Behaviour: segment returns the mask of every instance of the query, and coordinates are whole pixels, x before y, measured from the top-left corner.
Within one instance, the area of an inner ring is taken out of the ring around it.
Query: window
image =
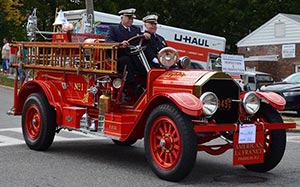
[[[248,83],[255,83],[255,78],[253,77],[248,77]]]
[[[284,37],[285,35],[285,23],[283,22],[278,22],[276,23],[275,24],[275,37]]]
[[[300,65],[295,65],[295,72],[300,72]]]

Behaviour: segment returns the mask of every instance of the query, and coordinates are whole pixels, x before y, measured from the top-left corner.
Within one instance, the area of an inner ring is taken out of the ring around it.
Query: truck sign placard
[[[221,54],[222,70],[224,72],[231,74],[238,74],[243,75],[245,71],[244,57],[241,55],[235,55]]]

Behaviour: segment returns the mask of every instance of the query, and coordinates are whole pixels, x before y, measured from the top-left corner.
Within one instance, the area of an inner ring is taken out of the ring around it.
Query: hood
[[[196,89],[198,94],[200,91],[201,86],[211,79],[228,79],[233,80],[228,74],[221,72],[212,71],[198,70],[166,70],[165,72],[161,74],[154,80],[152,86],[153,84],[152,91],[155,92],[174,92],[175,90],[178,92],[186,92],[193,93]],[[152,74],[151,71],[150,74]]]
[[[213,78],[228,78],[233,79],[227,74],[222,72],[210,71],[200,70],[202,71],[196,70],[169,70],[160,75],[155,81],[155,83],[164,84],[164,85],[168,84],[173,85],[193,85],[198,82],[202,78],[206,80],[206,79]]]
[[[165,73],[158,77],[156,81],[162,83],[162,82],[165,84],[182,84],[182,83],[190,85],[194,85],[199,79],[200,78],[209,72],[211,71],[192,71],[176,70],[172,70],[170,71],[166,71]]]
[[[262,91],[267,91],[280,92],[287,91],[300,90],[300,83],[293,83],[277,82],[279,83],[275,83],[263,86],[259,89]]]

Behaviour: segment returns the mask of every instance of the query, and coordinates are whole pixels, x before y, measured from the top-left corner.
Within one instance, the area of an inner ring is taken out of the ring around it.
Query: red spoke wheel
[[[27,145],[30,149],[39,150],[45,150],[49,148],[53,141],[55,135],[56,123],[56,117],[54,108],[50,106],[47,99],[44,94],[36,93],[32,93],[26,100],[23,108],[22,115],[22,126],[23,136],[25,141]]]
[[[27,134],[30,139],[35,140],[37,139],[40,133],[41,129],[41,115],[39,110],[36,105],[33,105],[33,104],[29,106],[26,112],[25,116],[27,116],[25,123],[25,129]]]
[[[175,166],[178,161],[181,154],[181,142],[179,132],[176,126],[173,121],[168,118],[163,116],[158,118],[154,121],[153,125],[150,131],[150,137],[151,143],[150,141],[150,146],[152,157],[157,165],[161,168],[167,170],[171,169]]]
[[[145,150],[147,159],[152,169],[157,176],[163,179],[171,181],[178,181],[186,177],[193,167],[197,153],[197,139],[193,129],[192,121],[188,116],[183,113],[175,106],[171,104],[164,104],[157,107],[150,115],[147,121],[146,126],[144,142],[145,142]]]
[[[266,172],[273,169],[274,168],[278,165],[282,158],[284,154],[286,145],[286,131],[284,130],[270,130],[266,129],[265,131],[264,158],[264,163],[259,164],[255,164],[245,165],[243,166],[249,170],[259,172]],[[257,113],[253,118],[253,121],[259,120],[271,123],[282,123],[283,121],[280,115],[277,110],[272,107],[272,106],[262,103],[261,107]]]

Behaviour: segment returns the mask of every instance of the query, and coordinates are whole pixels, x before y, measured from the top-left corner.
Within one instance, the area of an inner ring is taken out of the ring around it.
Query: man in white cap
[[[146,48],[145,53],[147,59],[149,63],[150,67],[159,67],[159,63],[157,57],[159,51],[163,48],[167,46],[165,39],[161,36],[156,33],[157,29],[157,24],[158,16],[156,15],[149,15],[143,18],[145,28],[145,32],[151,34],[150,43],[148,47]]]
[[[146,33],[142,33],[139,27],[133,25],[133,19],[136,17],[135,14],[136,9],[132,8],[131,8],[119,11],[120,17],[121,19],[120,24],[116,25],[111,25],[109,28],[108,34],[106,37],[106,42],[113,42],[120,43],[120,48],[118,51],[118,61],[117,68],[120,73],[124,71],[124,70],[126,66],[126,71],[128,72],[126,80],[126,84],[130,86],[131,88],[136,89],[136,88],[138,84],[136,81],[134,76],[135,72],[139,72],[141,75],[145,75],[146,71],[143,65],[137,56],[131,55],[130,56],[126,53],[124,48],[125,48],[129,45],[128,40],[129,39],[137,35],[144,35],[146,39],[150,39],[150,34]]]
[[[134,13],[135,13],[136,9],[132,8],[128,8],[130,9],[127,9],[119,11],[120,16],[121,20],[119,25],[114,25],[110,26],[108,34],[106,38],[106,41],[109,42],[119,42],[121,43],[121,47],[123,48],[127,47],[129,43],[128,42],[127,40],[132,37],[137,35],[141,35],[142,33],[139,27],[133,26],[133,19],[136,17]],[[122,50],[120,55],[119,53],[119,57],[120,56],[124,55]]]

